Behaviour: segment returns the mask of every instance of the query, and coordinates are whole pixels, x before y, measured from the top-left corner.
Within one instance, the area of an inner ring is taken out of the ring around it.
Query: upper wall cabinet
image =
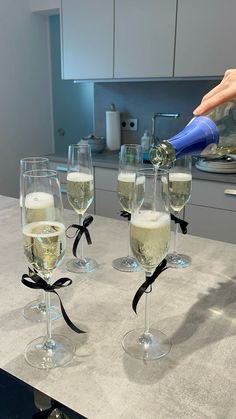
[[[62,0],[61,21],[62,72],[62,79],[104,79],[113,77],[113,19],[114,9],[112,0]]]
[[[176,35],[176,43],[175,66],[174,76],[178,77],[191,76],[203,76],[222,75],[227,68],[235,68],[236,46],[236,28],[235,24],[236,10],[236,0],[199,0],[195,1],[185,0],[178,0],[177,28]]]
[[[176,0],[115,0],[115,27],[114,50],[114,78],[121,78],[163,77],[169,77],[173,76],[173,64],[175,32],[176,4]]]
[[[62,5],[61,16],[62,68],[62,78],[67,79],[139,79],[137,78],[221,76],[227,68],[235,67],[236,48],[235,44],[236,32],[235,26],[236,6],[236,0],[171,0],[61,0]]]
[[[67,79],[100,79],[123,78],[164,77],[169,77],[173,76],[176,6],[176,0],[62,0],[61,20],[62,62],[62,78]]]
[[[38,13],[46,15],[53,15],[58,14],[60,13],[61,1],[59,0],[30,0],[30,3],[31,11],[35,13]]]

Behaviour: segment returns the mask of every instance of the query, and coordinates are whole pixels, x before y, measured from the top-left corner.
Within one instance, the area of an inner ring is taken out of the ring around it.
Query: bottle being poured
[[[227,102],[216,108],[204,116],[197,116],[192,119],[182,131],[168,140],[165,140],[152,146],[149,153],[151,163],[156,167],[169,166],[178,158],[190,154],[198,154],[205,155],[217,153],[216,151],[220,136],[227,137],[236,132],[236,107],[235,102]]]

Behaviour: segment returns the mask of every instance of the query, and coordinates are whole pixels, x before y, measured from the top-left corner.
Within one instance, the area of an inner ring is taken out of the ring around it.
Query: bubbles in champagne
[[[164,212],[147,210],[142,212],[132,214],[130,234],[131,248],[134,255],[146,272],[153,272],[157,266],[166,255],[169,247],[170,237],[170,215]]]
[[[178,172],[172,172],[170,173],[169,174],[169,202],[170,206],[173,210],[177,212],[181,211],[190,198],[191,194],[192,186],[192,174],[190,173]]]
[[[25,255],[32,267],[38,272],[42,274],[45,278],[50,277],[53,270],[57,268],[62,261],[65,253],[66,245],[65,228],[63,224],[58,222],[44,221],[39,222],[34,222],[26,225],[23,230],[23,235],[24,251]]]
[[[119,199],[121,205],[124,210],[128,212],[131,212],[133,204],[134,195],[135,173],[134,171],[133,173],[127,172],[122,172],[118,174],[117,188],[117,192]],[[137,179],[136,184],[136,199],[135,197],[136,205],[139,206],[140,205],[144,195],[144,181],[145,181],[144,177],[141,177]]]
[[[72,172],[67,174],[67,192],[68,200],[70,204],[78,214],[83,214],[91,204],[93,200],[94,192],[94,188],[93,175],[91,174],[80,172]]]
[[[46,220],[54,220],[55,218],[54,200],[53,195],[43,192],[33,192],[26,195],[25,200],[25,212],[26,222],[29,223]]]

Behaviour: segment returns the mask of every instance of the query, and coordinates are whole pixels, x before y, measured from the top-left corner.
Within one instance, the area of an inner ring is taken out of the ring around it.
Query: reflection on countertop
[[[105,151],[101,153],[93,153],[92,158],[94,167],[97,167],[113,169],[118,169],[118,161],[119,151]],[[198,170],[194,165],[192,168],[192,174],[194,179],[213,181],[229,183],[236,184],[236,174],[228,173],[227,174],[223,173],[217,173],[205,172]],[[61,154],[55,154],[47,155],[50,161],[58,163],[63,165],[67,163],[67,153]],[[150,167],[150,163],[145,163],[145,166]]]

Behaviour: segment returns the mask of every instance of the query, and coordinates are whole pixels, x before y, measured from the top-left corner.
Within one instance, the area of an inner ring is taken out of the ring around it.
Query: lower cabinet
[[[232,243],[236,243],[236,185],[227,183],[202,180],[193,180],[192,195],[190,200],[185,209],[185,218],[189,223],[188,230],[189,234]]]
[[[121,209],[119,201],[117,195],[116,191],[117,183],[118,170],[116,169],[103,168],[95,167],[94,173],[95,177],[95,211],[97,215],[105,216],[107,217],[121,219],[120,214]]]
[[[188,231],[189,234],[208,238],[225,242],[236,243],[236,212],[213,208],[195,205],[187,205],[185,211],[185,219],[189,222]]]
[[[185,219],[189,222],[188,231],[189,234],[195,235],[225,242],[236,243],[236,185],[228,183],[213,181],[193,179],[192,196],[185,208]],[[95,214],[116,219],[125,220],[120,215],[121,208],[119,202],[116,192],[118,169],[95,167],[94,172],[95,186],[94,201],[89,208],[87,212],[90,214]],[[67,199],[66,190],[66,173],[67,169],[66,164],[58,164],[53,162],[51,167],[58,171],[61,184],[62,196],[64,207],[71,209]]]
[[[95,192],[95,196],[96,214],[99,215],[112,218],[121,219],[120,214],[121,209],[120,207],[119,200],[118,200],[116,192],[109,191],[96,189]]]

